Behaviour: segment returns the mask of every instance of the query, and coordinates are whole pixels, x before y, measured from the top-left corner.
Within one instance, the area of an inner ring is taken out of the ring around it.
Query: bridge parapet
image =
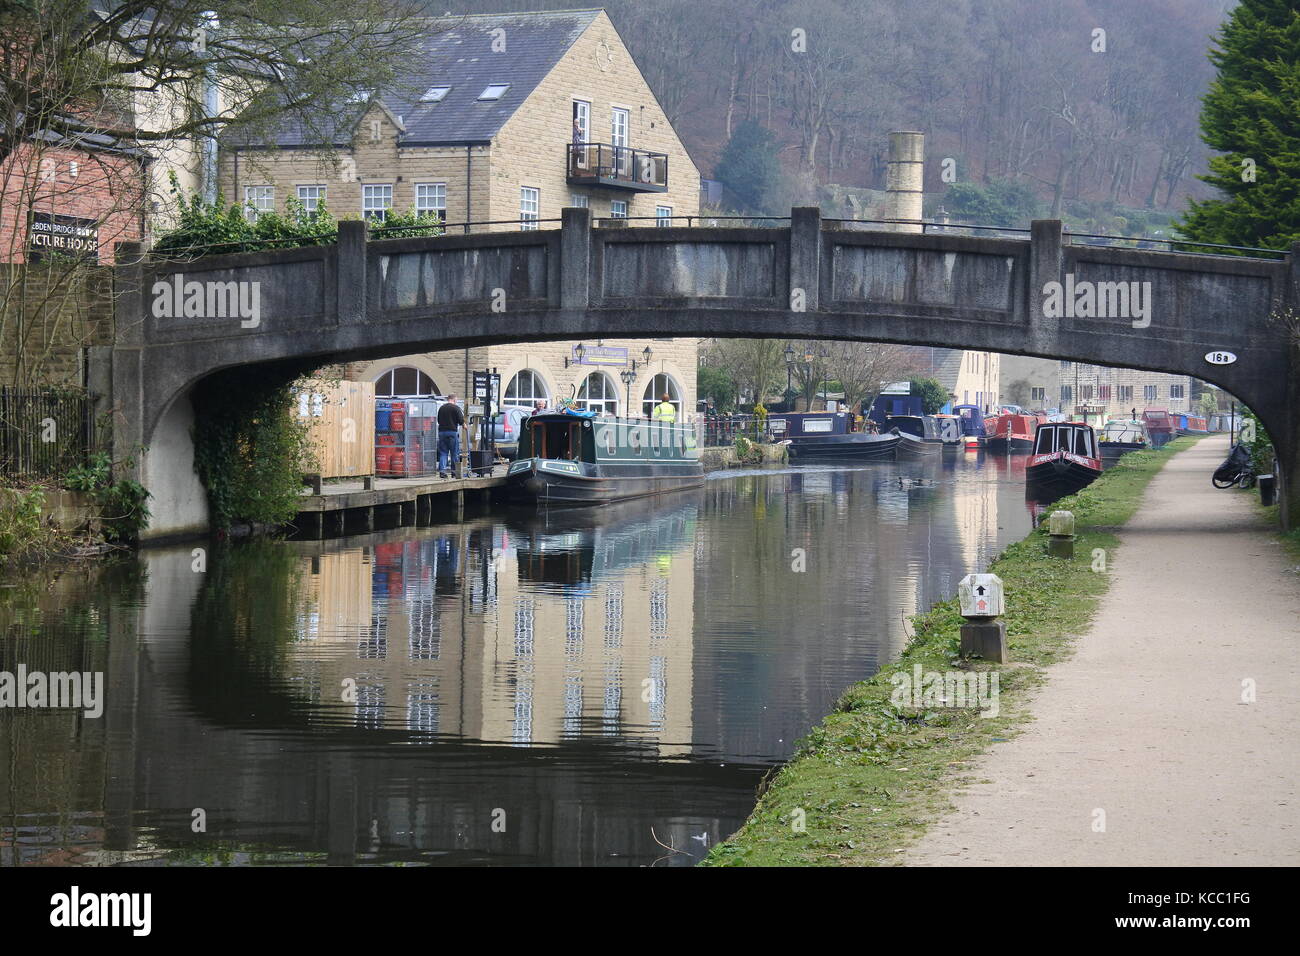
[[[128,246],[118,271],[117,336],[113,354],[114,397],[124,414],[118,436],[123,451],[158,442],[160,423],[198,380],[225,367],[290,359],[328,363],[496,343],[600,337],[745,336],[843,339],[976,349],[1191,374],[1226,388],[1256,409],[1290,455],[1300,455],[1300,414],[1296,413],[1295,350],[1283,325],[1269,318],[1280,306],[1300,303],[1298,255],[1287,261],[1071,244],[1058,221],[1035,221],[1025,238],[865,229],[860,224],[823,220],[817,209],[793,209],[789,224],[596,228],[587,209],[565,209],[559,229],[370,240],[362,222],[342,222],[336,245],[211,256],[183,263],[144,258]],[[1231,351],[1237,362],[1211,366],[1205,355]],[[164,430],[173,449],[185,443],[174,427]]]

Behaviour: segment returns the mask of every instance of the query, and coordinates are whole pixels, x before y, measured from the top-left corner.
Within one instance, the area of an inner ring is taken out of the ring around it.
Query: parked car
[[[505,406],[502,411],[493,416],[493,434],[498,454],[513,461],[518,455],[518,443],[522,421],[532,414],[532,407],[516,406]]]

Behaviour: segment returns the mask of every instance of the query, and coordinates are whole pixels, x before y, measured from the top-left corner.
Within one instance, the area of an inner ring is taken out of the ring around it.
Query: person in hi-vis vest
[[[669,394],[665,393],[662,397],[662,402],[655,407],[653,414],[652,419],[670,423],[675,422],[676,416],[676,407],[671,403]]]

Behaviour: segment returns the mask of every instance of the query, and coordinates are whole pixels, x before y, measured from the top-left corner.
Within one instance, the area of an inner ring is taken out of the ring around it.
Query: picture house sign
[[[98,222],[94,220],[33,211],[30,220],[26,259],[30,263],[37,263],[50,258],[59,257],[88,260],[93,262],[98,260]]]

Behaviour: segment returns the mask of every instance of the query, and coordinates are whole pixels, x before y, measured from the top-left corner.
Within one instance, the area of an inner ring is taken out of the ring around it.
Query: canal
[[[808,468],[715,474],[701,490],[582,511],[504,512],[329,541],[253,541],[209,550],[157,549],[109,567],[81,568],[0,589],[0,671],[103,671],[107,684],[102,717],[55,709],[0,709],[0,863],[264,863],[689,865],[736,829],[754,805],[756,787],[833,705],[842,689],[896,655],[907,640],[908,617],[955,593],[957,582],[1032,528],[1020,459],[963,454],[928,463],[881,463],[854,469]]]

